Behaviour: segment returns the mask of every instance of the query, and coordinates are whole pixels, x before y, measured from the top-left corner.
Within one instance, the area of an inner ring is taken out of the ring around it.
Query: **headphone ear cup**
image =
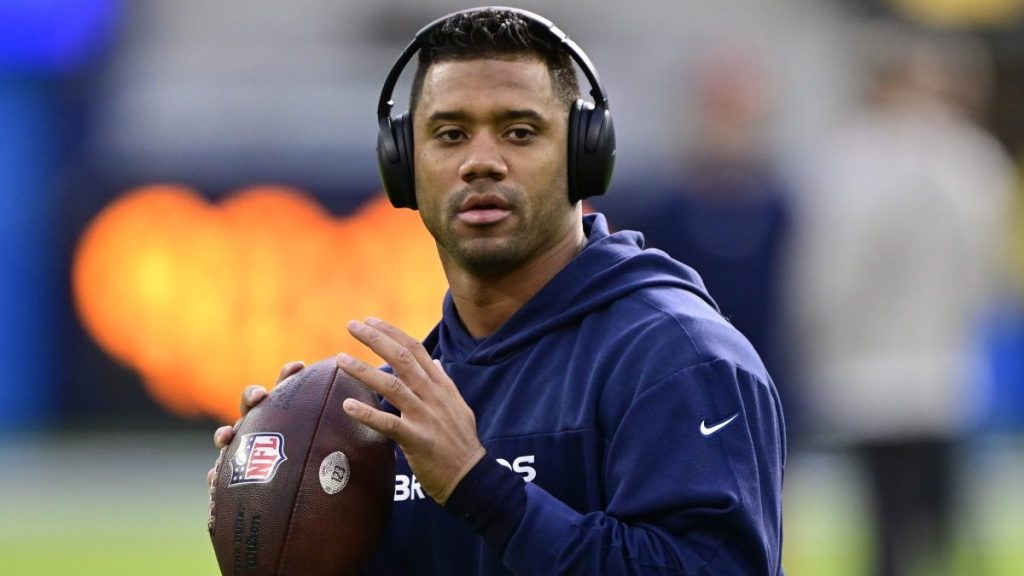
[[[571,108],[569,120],[569,159],[568,163],[569,199],[571,203],[590,197],[604,194],[610,182],[614,166],[616,145],[614,128],[610,112],[606,107],[595,107],[593,103],[577,100]]]
[[[404,113],[397,118],[389,117],[386,123],[382,123],[379,128],[377,150],[379,175],[386,193],[392,205],[397,208],[417,209],[414,177],[412,127],[408,113]]]

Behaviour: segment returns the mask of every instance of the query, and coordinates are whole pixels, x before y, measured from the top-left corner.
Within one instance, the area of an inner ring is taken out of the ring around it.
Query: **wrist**
[[[468,458],[461,468],[453,476],[451,481],[444,492],[434,498],[441,506],[445,506],[452,494],[473,468],[479,464],[487,453],[481,444],[471,458]]]
[[[526,507],[526,484],[522,477],[488,456],[484,456],[469,471],[455,488],[444,508],[462,519],[500,555],[522,520]]]

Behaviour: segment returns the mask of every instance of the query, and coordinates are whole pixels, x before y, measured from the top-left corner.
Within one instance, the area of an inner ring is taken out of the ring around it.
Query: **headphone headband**
[[[402,72],[413,56],[427,40],[428,35],[452,18],[459,15],[479,12],[483,10],[497,10],[511,12],[523,18],[527,25],[539,34],[558,41],[562,47],[579,66],[591,86],[590,94],[596,107],[608,109],[608,97],[593,65],[588,57],[577,44],[549,20],[532,12],[516,8],[497,6],[489,6],[462,10],[442,17],[428,24],[418,31],[413,39],[396,61],[386,78],[379,100],[377,112],[379,122],[386,121],[394,105],[392,97],[394,89]]]

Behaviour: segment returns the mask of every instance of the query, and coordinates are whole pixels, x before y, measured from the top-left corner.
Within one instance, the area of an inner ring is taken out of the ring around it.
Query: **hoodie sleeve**
[[[468,521],[500,553],[505,565],[517,574],[599,574],[780,575],[782,469],[785,456],[783,425],[777,396],[772,385],[724,360],[717,360],[676,372],[633,397],[610,437],[605,469],[607,506],[604,510],[581,514],[533,483],[503,490],[500,502],[460,503]],[[500,467],[490,467],[492,475],[500,473]]]

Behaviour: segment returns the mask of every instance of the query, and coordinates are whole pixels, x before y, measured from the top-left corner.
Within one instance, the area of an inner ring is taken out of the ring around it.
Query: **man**
[[[456,13],[437,26],[422,49],[411,101],[416,205],[434,239],[450,286],[440,323],[422,344],[388,323],[372,319],[347,325],[351,333],[390,364],[387,373],[342,354],[338,365],[384,397],[383,410],[348,399],[342,407],[351,417],[391,437],[401,449],[390,532],[367,571],[373,574],[780,574],[782,470],[786,451],[781,411],[772,382],[750,344],[721,317],[696,273],[659,252],[642,250],[642,237],[632,232],[610,234],[602,215],[583,216],[580,202],[566,199],[575,177],[569,172],[569,116],[580,91],[563,45],[539,33],[530,15],[497,8]],[[266,392],[256,387],[243,396],[243,409],[256,403]],[[224,447],[233,435],[228,426],[215,433],[215,444]],[[302,367],[297,362],[282,369],[282,378]]]
[[[693,117],[695,138],[686,149],[680,149],[668,175],[664,191],[651,198],[649,203],[629,208],[613,218],[618,225],[643,230],[646,243],[697,269],[724,315],[755,347],[776,383],[786,409],[787,436],[791,442],[794,437],[794,405],[785,401],[793,391],[786,383],[784,371],[788,341],[778,336],[782,327],[779,288],[783,279],[786,248],[792,226],[793,192],[774,158],[775,151],[765,145],[765,136],[772,114],[770,70],[757,52],[733,39],[715,44],[698,57],[686,79],[690,90],[681,100],[694,103],[686,116]]]
[[[956,512],[960,444],[971,425],[983,382],[978,326],[1000,290],[998,261],[1015,185],[1012,163],[994,137],[976,124],[961,98],[987,84],[985,78],[984,54],[952,35],[926,35],[898,24],[875,25],[866,29],[863,102],[821,148],[817,174],[802,213],[788,294],[802,366],[800,397],[806,407],[811,441],[819,447],[849,457],[863,471],[874,552],[873,575],[946,574],[959,524]],[[983,95],[972,94],[969,103],[983,106]]]

